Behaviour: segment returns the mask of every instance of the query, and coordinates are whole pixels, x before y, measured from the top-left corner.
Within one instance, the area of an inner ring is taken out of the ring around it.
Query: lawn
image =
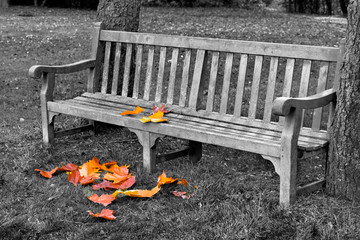
[[[0,8],[0,164],[0,239],[216,239],[357,239],[360,234],[360,213],[358,204],[326,195],[322,192],[298,197],[298,201],[287,210],[278,207],[278,191],[279,179],[270,163],[255,155],[205,144],[202,160],[197,164],[190,163],[185,158],[158,165],[159,171],[153,174],[146,174],[141,167],[141,146],[134,135],[127,130],[103,125],[97,135],[86,133],[58,139],[56,147],[48,151],[42,147],[39,93],[41,83],[26,76],[29,67],[36,64],[60,64],[72,62],[88,57],[90,45],[89,39],[92,25],[96,20],[96,11],[23,7],[13,7],[6,10]],[[308,44],[324,46],[338,46],[340,39],[345,36],[346,20],[339,18],[331,18],[270,12],[257,12],[226,8],[184,8],[142,8],[140,31],[148,32],[300,44]],[[86,211],[99,212],[103,207],[88,200],[86,196],[91,195],[93,191],[90,187],[74,186],[68,182],[66,174],[56,174],[50,179],[44,179],[34,168],[49,170],[66,163],[82,164],[95,156],[102,162],[117,161],[122,165],[129,164],[130,170],[136,177],[136,188],[147,189],[153,187],[158,175],[164,170],[168,176],[187,179],[190,184],[189,191],[195,195],[189,199],[177,198],[164,189],[151,199],[137,199],[126,197],[120,197],[107,207],[115,211],[116,220],[111,221],[92,217]],[[77,74],[71,77],[60,78],[56,97],[64,97],[77,94],[83,91],[86,81],[83,75]],[[167,151],[182,145],[182,140],[165,138],[159,142],[160,151]],[[83,120],[61,117],[62,123],[57,128],[77,124]],[[306,167],[301,167],[300,174],[305,175],[309,174]]]

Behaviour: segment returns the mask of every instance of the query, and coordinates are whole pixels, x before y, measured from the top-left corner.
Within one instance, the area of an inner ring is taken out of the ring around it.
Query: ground
[[[0,239],[119,239],[124,238],[149,239],[355,239],[360,235],[359,204],[335,198],[321,192],[299,197],[296,203],[287,210],[278,207],[278,189],[279,179],[270,163],[255,155],[209,145],[205,146],[202,160],[197,164],[193,164],[184,159],[158,165],[160,171],[149,175],[141,169],[141,147],[135,136],[125,129],[102,125],[99,134],[94,135],[87,133],[63,138],[56,141],[56,147],[48,151],[42,147],[39,94],[41,83],[26,76],[29,67],[36,64],[63,64],[83,59],[88,56],[90,45],[89,40],[92,24],[96,19],[96,11],[23,7],[12,7],[8,9],[0,9],[0,135],[0,195]],[[140,31],[162,33],[287,43],[306,44],[325,46],[337,46],[345,33],[346,20],[342,18],[319,18],[315,16],[295,15],[266,11],[257,12],[226,8],[195,9],[161,8],[143,8],[141,17]],[[116,220],[109,221],[91,217],[86,211],[100,212],[102,206],[91,202],[85,197],[93,192],[90,187],[74,186],[67,181],[66,174],[56,174],[52,179],[46,179],[33,169],[38,168],[48,170],[66,163],[82,164],[95,156],[103,162],[115,160],[122,164],[128,164],[136,177],[136,188],[151,188],[163,169],[169,176],[188,179],[193,197],[187,200],[175,197],[164,191],[150,199],[119,198],[107,207],[115,211]],[[57,98],[80,94],[86,84],[82,74],[58,80]],[[165,138],[159,142],[160,151],[169,151],[183,144],[181,140]],[[63,117],[57,129],[83,121]],[[306,165],[300,171],[303,181],[309,173]]]

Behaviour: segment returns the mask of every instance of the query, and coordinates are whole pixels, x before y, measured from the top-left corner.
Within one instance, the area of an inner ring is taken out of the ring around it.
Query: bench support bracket
[[[147,171],[151,173],[156,171],[156,140],[164,135],[152,133],[140,130],[134,129],[128,129],[133,132],[137,135],[139,141],[143,148],[143,166],[146,170]]]

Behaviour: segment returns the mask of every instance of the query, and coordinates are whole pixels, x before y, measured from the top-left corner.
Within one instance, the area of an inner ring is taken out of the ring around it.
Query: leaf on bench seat
[[[125,115],[138,114],[144,111],[144,109],[138,106],[134,109],[136,110],[130,111],[125,111],[121,113],[119,114],[123,116]]]
[[[165,105],[165,104],[160,107],[160,108],[154,105],[153,108],[153,114],[154,114],[160,111],[161,112],[165,113],[169,113],[169,111],[164,109]]]
[[[146,123],[151,121],[152,122],[163,122],[168,120],[163,118],[164,112],[159,111],[155,113],[154,114],[147,117],[142,117],[144,118],[140,119],[141,122]]]

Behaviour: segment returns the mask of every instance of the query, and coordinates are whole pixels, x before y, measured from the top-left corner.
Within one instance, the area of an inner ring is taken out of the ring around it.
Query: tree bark
[[[360,3],[356,0],[351,0],[348,9],[348,24],[346,38],[346,47],[344,59],[340,70],[341,76],[337,102],[334,119],[330,133],[330,139],[329,158],[327,170],[327,192],[331,195],[343,197],[351,200],[360,201],[360,132],[360,66]]]
[[[97,11],[97,18],[105,24],[105,28],[111,30],[115,30],[130,31],[137,32],[139,27],[140,8],[141,4],[141,0],[100,0]]]
[[[0,0],[0,8],[5,8],[9,7],[9,3],[8,0]]]
[[[348,3],[349,5],[349,0],[339,0],[340,4],[340,7],[343,13],[343,15],[347,16],[346,15],[348,14],[347,9]]]

